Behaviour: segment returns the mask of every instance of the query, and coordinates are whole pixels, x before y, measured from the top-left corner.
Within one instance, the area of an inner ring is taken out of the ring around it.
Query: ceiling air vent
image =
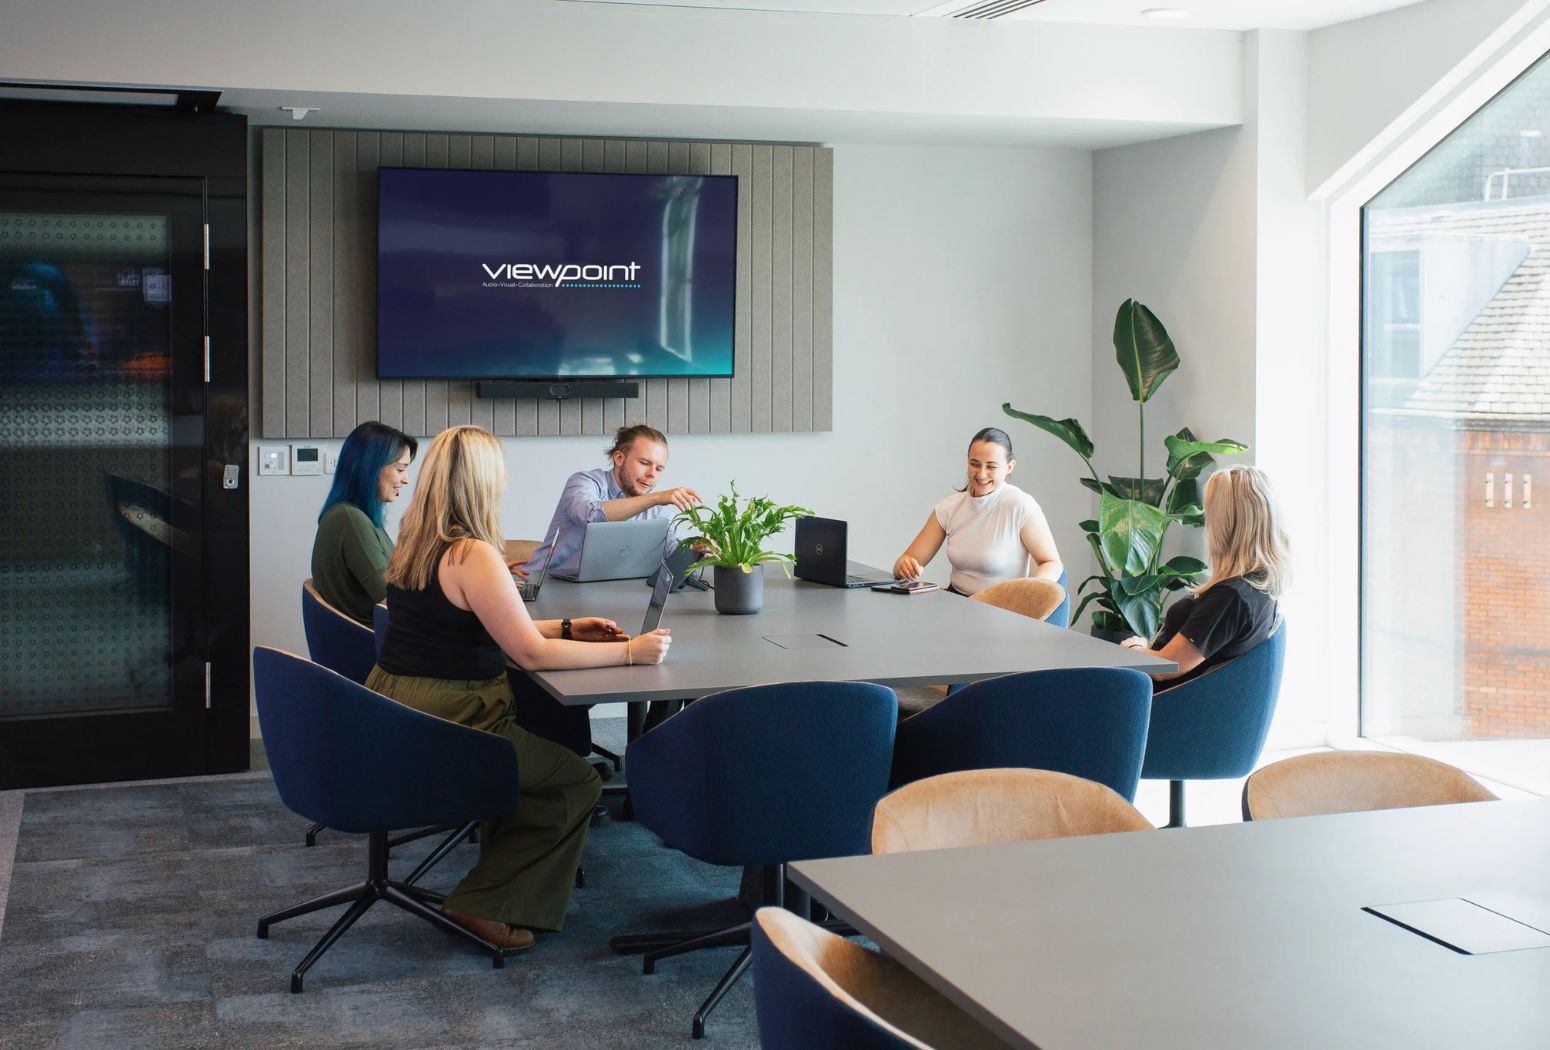
[[[948,9],[932,11],[936,17],[960,19],[971,19],[986,20],[995,19],[1031,7],[1044,0],[981,0],[962,6],[953,7],[949,5]]]

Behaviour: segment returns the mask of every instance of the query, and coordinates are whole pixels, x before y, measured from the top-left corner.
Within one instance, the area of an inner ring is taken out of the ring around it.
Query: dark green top
[[[373,626],[372,607],[387,595],[383,576],[395,545],[385,531],[375,526],[361,510],[349,503],[337,503],[320,520],[312,552],[311,569],[314,586],[325,602],[366,626]]]

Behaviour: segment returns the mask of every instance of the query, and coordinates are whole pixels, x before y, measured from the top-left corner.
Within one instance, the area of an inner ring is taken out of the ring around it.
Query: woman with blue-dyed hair
[[[325,602],[369,628],[372,624],[372,607],[387,595],[383,576],[395,545],[384,529],[385,504],[396,500],[407,481],[408,469],[417,449],[417,441],[400,431],[374,420],[359,424],[347,437],[341,449],[332,487],[321,512],[311,560],[314,587]]]

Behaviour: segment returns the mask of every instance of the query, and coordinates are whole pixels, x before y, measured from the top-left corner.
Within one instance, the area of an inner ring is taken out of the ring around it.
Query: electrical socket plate
[[[259,476],[284,475],[290,475],[290,448],[287,444],[279,446],[260,446],[257,452],[258,472]]]

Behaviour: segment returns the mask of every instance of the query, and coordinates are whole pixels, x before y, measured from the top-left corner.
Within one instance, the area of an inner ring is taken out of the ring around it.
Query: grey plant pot
[[[763,600],[763,566],[754,566],[753,571],[745,574],[739,567],[714,566],[713,571],[714,600],[717,611],[726,614],[750,614],[760,612]]]

